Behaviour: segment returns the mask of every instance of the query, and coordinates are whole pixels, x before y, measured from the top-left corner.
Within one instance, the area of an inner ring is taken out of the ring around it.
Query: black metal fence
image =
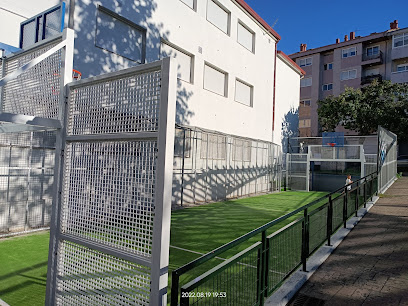
[[[365,206],[377,191],[378,177],[375,172],[285,215],[266,224],[230,242],[173,271],[172,275],[171,306],[182,305],[263,305],[265,298],[269,296],[296,270],[301,266],[306,271],[306,262],[309,256],[326,243],[331,246],[331,237],[340,227],[345,226],[348,219],[357,213],[360,207]],[[219,264],[210,264],[213,259],[217,258],[222,254],[228,259]],[[294,221],[282,227],[286,223],[295,218]]]

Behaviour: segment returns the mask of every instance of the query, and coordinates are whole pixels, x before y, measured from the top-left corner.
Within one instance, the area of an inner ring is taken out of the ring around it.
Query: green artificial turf
[[[210,204],[178,210],[172,212],[169,276],[173,270],[199,257],[201,253],[206,253],[260,226],[319,198],[328,193],[322,192],[295,192],[291,191]],[[46,280],[49,233],[43,232],[36,234],[0,240],[0,298],[11,305],[44,305]],[[222,262],[220,259],[215,259],[183,276],[182,283],[186,282],[206,271],[210,268]],[[228,258],[259,240],[259,237],[255,237],[230,251],[220,255],[224,258]],[[273,227],[268,233],[282,227],[300,216],[296,215]],[[191,251],[180,250],[176,248],[186,249]],[[311,210],[321,204],[320,203],[314,206]],[[169,281],[171,285],[171,276]]]
[[[25,236],[4,239],[0,240],[0,298],[10,305],[26,306],[44,305],[45,299],[48,251],[49,232],[42,232]]]

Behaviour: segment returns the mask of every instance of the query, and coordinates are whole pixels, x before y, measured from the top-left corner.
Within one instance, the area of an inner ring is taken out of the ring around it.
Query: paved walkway
[[[378,201],[331,255],[303,286],[292,301],[291,305],[345,305],[349,306],[356,305],[408,305],[408,177],[402,177],[396,181]]]

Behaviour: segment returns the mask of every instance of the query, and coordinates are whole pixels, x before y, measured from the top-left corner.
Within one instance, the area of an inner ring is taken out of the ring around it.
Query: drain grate
[[[298,294],[293,297],[293,299],[287,304],[290,306],[321,306],[325,304],[325,300],[319,299],[302,294]]]

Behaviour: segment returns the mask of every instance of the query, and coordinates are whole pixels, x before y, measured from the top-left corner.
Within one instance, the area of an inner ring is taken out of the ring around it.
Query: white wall
[[[282,145],[282,125],[285,121],[285,117],[289,112],[297,110],[299,106],[300,92],[300,74],[294,71],[291,67],[278,57],[277,59],[276,84],[275,118],[274,143]],[[295,119],[294,116],[286,116],[293,119]],[[297,119],[298,122],[298,116]]]
[[[20,23],[26,20],[31,17],[36,15],[47,9],[60,3],[60,0],[0,0],[0,42],[16,47],[19,45]]]
[[[98,3],[137,24],[147,29],[147,62],[158,60],[160,52],[160,40],[164,39],[194,55],[194,84],[179,81],[177,122],[185,124],[242,136],[272,141],[273,76],[275,40],[231,0],[219,0],[231,13],[231,21],[230,36],[224,33],[206,20],[207,1],[197,1],[197,11],[192,10],[180,0],[156,0],[142,1],[124,0],[120,1],[100,0]],[[117,55],[101,49],[95,46],[96,17],[97,11],[96,3],[88,0],[77,0],[75,9],[76,51],[73,68],[80,70],[85,77],[117,70],[134,65],[135,63]],[[203,74],[205,61],[228,73],[228,98],[221,96],[203,89]],[[234,101],[236,77],[254,86],[253,108]],[[255,55],[237,42],[238,18],[254,31],[256,36]]]

